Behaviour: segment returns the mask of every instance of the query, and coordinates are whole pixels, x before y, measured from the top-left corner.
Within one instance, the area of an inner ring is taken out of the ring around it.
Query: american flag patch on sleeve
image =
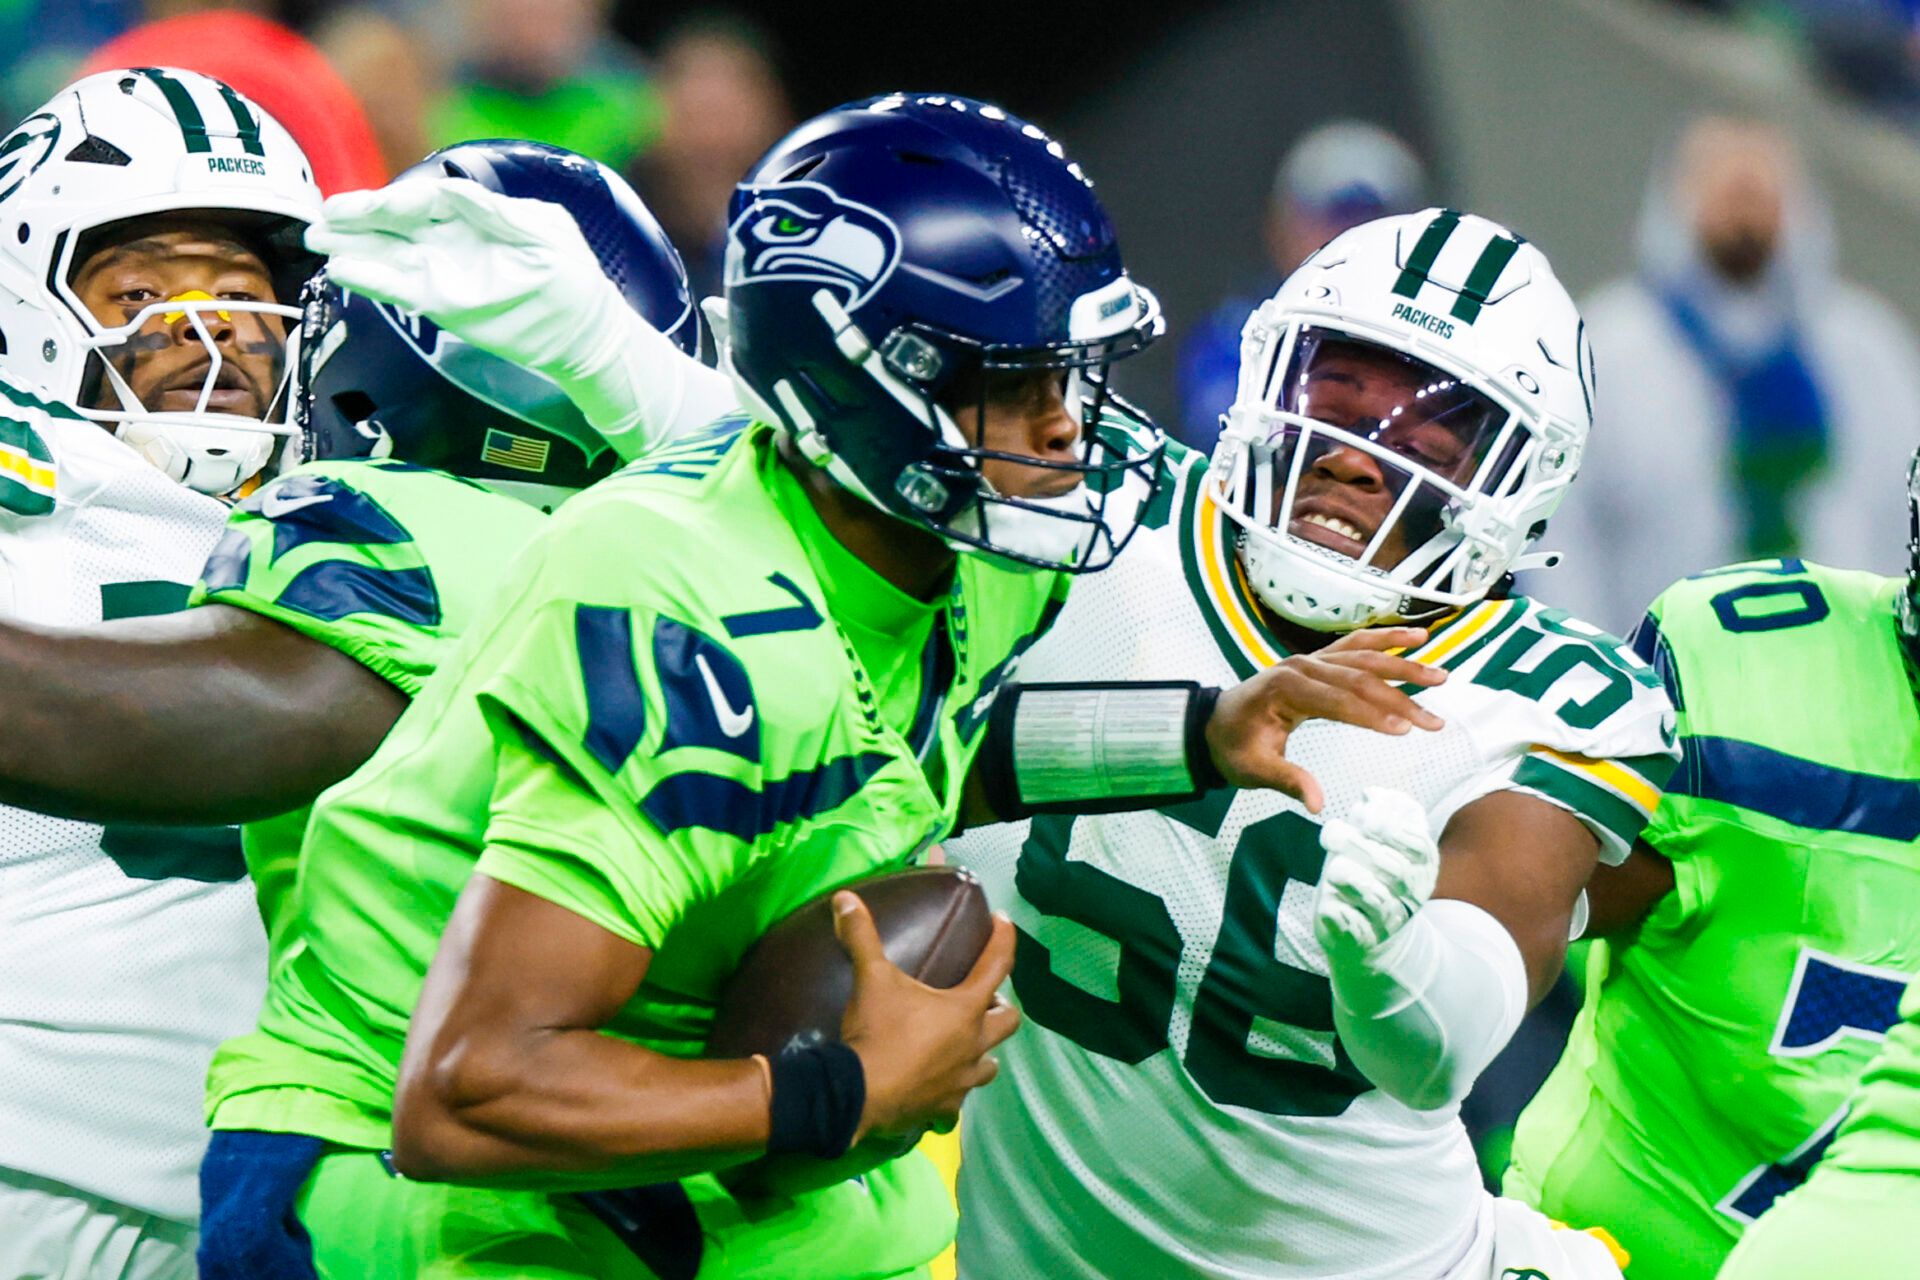
[[[543,472],[547,467],[551,443],[540,439],[518,435],[498,429],[488,429],[484,441],[480,459],[485,463],[530,472]]]

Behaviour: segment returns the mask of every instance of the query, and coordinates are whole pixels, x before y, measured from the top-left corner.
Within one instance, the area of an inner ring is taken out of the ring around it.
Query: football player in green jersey
[[[245,822],[244,842],[270,931],[276,930],[310,800],[367,758],[496,582],[501,566],[544,522],[541,512],[619,464],[608,435],[635,449],[644,443],[615,423],[604,436],[555,382],[477,351],[427,322],[333,287],[320,277],[308,290],[296,409],[308,462],[236,505],[187,612],[133,619],[80,633],[0,626],[0,661],[14,733],[0,747],[0,799],[64,816],[163,825]],[[680,258],[628,185],[611,171],[544,144],[496,142],[446,148],[422,164],[434,174],[457,173],[597,229],[603,247],[592,266],[623,286],[607,290],[652,337],[692,353],[699,346],[690,290]]]
[[[1755,1218],[1763,1224],[1726,1273],[1745,1278],[1837,1274],[1912,1275],[1915,1165],[1885,1160],[1878,1135],[1911,1127],[1912,1109],[1864,1107],[1848,1120],[1848,1099],[1889,1029],[1920,954],[1912,907],[1920,897],[1920,713],[1914,700],[1913,583],[1784,559],[1715,570],[1674,584],[1654,602],[1634,644],[1662,675],[1678,711],[1683,761],[1629,861],[1597,874],[1590,890],[1597,933],[1587,972],[1587,998],[1562,1061],[1520,1118],[1506,1190],[1557,1217],[1606,1223],[1632,1255],[1635,1280],[1682,1280],[1713,1275]],[[1790,1199],[1793,1221],[1825,1225],[1839,1203],[1858,1205],[1862,1226],[1848,1231],[1776,1227],[1774,1203],[1816,1168],[1835,1170]],[[1891,1101],[1904,1071],[1896,1036],[1873,1074]],[[1884,1270],[1859,1269],[1877,1251],[1899,1264]]]
[[[858,974],[843,1043],[794,1047],[772,1061],[698,1059],[718,986],[765,925],[830,888],[910,860],[956,822],[997,691],[1056,610],[1064,570],[1100,568],[1117,553],[1158,472],[1154,432],[1081,432],[1104,404],[1106,366],[1158,334],[1157,309],[1123,272],[1110,227],[1081,174],[1039,130],[967,99],[900,97],[854,105],[810,123],[777,148],[735,195],[723,347],[751,410],[645,458],[567,507],[512,567],[496,600],[372,761],[318,804],[303,848],[296,937],[253,1035],[228,1044],[215,1063],[205,1266],[219,1277],[312,1266],[322,1275],[691,1275],[697,1266],[772,1277],[839,1246],[833,1220],[772,1250],[709,1230],[698,1178],[643,1198],[640,1230],[609,1230],[568,1193],[723,1168],[771,1151],[835,1156],[864,1136],[900,1137],[951,1118],[965,1092],[993,1076],[989,1052],[1015,1021],[991,994],[1010,962],[1011,930],[1003,922],[975,974],[951,993],[920,988],[886,964],[856,896],[842,897],[840,925]],[[1048,788],[1021,760],[1061,767],[1105,805],[1194,796],[1205,782],[1301,786],[1281,755],[1290,720],[1268,709],[1273,687],[1313,683],[1320,711],[1404,733],[1426,717],[1378,674],[1405,678],[1400,660],[1356,645],[1347,657],[1287,668],[1220,695],[1185,684],[1131,688],[1112,707],[1130,737],[1080,723],[1017,726],[1019,758],[998,757],[1025,797]],[[845,1259],[844,1275],[913,1269],[946,1240],[901,1221],[889,1249]]]

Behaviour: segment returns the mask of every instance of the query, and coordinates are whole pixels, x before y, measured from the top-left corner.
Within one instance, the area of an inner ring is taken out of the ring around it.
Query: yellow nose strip
[[[191,290],[167,299],[168,302],[211,302],[216,300],[213,296],[203,290]],[[172,311],[163,314],[163,322],[170,324],[185,316],[186,311]],[[222,321],[231,321],[231,316],[226,310],[215,312]]]

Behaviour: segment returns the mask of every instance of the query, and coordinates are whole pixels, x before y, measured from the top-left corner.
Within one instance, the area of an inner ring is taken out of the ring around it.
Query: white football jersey
[[[234,829],[194,830],[99,826],[0,807],[0,1166],[50,1179],[112,1201],[185,1223],[198,1218],[197,1167],[205,1145],[203,1077],[216,1044],[251,1027],[265,984],[265,943]],[[38,624],[85,626],[107,619],[181,609],[228,514],[225,504],[176,484],[103,428],[0,378],[0,616]]]
[[[1166,810],[1079,819],[1052,816],[980,829],[946,845],[950,859],[973,869],[1020,930],[1011,992],[1027,1022],[1001,1049],[998,1082],[971,1095],[963,1117],[959,1269],[970,1280],[1066,1280],[1129,1276],[1434,1280],[1468,1261],[1485,1204],[1474,1153],[1455,1109],[1417,1113],[1372,1087],[1336,1039],[1327,964],[1312,929],[1321,819],[1346,814],[1369,784],[1402,790],[1425,803],[1437,832],[1466,803],[1500,789],[1518,789],[1572,811],[1599,836],[1607,862],[1621,861],[1654,805],[1674,759],[1672,713],[1656,675],[1611,636],[1521,597],[1476,604],[1435,625],[1414,658],[1450,670],[1446,684],[1416,694],[1447,726],[1396,737],[1317,720],[1294,732],[1287,753],[1320,779],[1327,801],[1320,819],[1279,793],[1223,790]],[[1171,464],[1178,485],[1111,569],[1079,579],[1057,624],[1020,664],[1022,681],[1186,679],[1227,686],[1286,656],[1256,611],[1231,546],[1231,528],[1203,492],[1204,460],[1183,451]]]

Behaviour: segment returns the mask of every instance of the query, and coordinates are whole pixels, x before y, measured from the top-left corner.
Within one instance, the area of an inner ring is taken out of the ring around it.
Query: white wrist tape
[[[1415,1110],[1433,1110],[1457,1104],[1514,1033],[1528,1007],[1528,982],[1520,949],[1503,925],[1483,909],[1458,899],[1430,899],[1384,943],[1372,949],[1341,947],[1329,953],[1336,1031],[1356,1065],[1380,1089]]]

